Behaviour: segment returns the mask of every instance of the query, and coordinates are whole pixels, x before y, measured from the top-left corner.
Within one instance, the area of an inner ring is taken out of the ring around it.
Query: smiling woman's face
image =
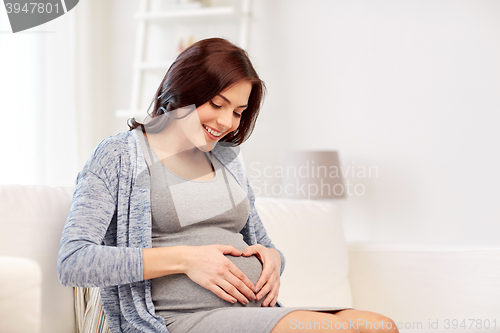
[[[212,98],[211,100],[197,108],[197,113],[205,141],[204,146],[208,145],[208,150],[212,150],[220,139],[237,129],[240,123],[241,115],[247,107],[249,98],[252,88],[252,84],[247,81],[240,81]],[[197,141],[201,141],[201,136]]]

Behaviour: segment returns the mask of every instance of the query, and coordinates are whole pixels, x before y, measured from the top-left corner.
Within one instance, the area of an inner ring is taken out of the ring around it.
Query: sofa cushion
[[[71,203],[74,187],[65,187],[0,185],[0,214],[2,218],[0,224],[0,255],[32,258],[42,266],[42,333],[75,332],[73,288],[69,287],[64,287],[59,283],[57,275],[57,255],[62,231]]]
[[[285,269],[282,275],[280,293],[278,299],[286,306],[313,306],[352,307],[350,286],[348,278],[348,253],[339,208],[330,201],[321,201],[286,199],[281,199],[257,197],[255,204],[261,218],[271,239],[277,248],[284,253],[286,262]]]
[[[491,333],[500,331],[500,244],[494,244],[410,243],[412,244],[386,242],[380,243],[363,243],[350,243],[349,249],[351,282],[354,307],[381,313],[395,321],[399,328],[413,329],[417,332],[442,332],[438,329],[450,332],[478,332]]]
[[[0,256],[0,332],[19,333],[36,333],[40,332],[41,312],[41,284],[42,278],[40,265],[32,259],[25,258]]]

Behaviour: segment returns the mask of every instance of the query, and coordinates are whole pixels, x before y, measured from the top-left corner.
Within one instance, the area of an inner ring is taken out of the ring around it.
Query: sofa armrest
[[[461,323],[465,318],[468,330],[471,323],[470,319],[476,319],[475,325],[479,324],[477,320],[489,320],[492,329],[496,319],[496,331],[500,330],[500,245],[482,245],[464,244],[460,245],[438,244],[349,243],[350,277],[354,308],[380,312],[390,317],[396,322],[407,323],[422,323],[422,328],[426,329],[437,320],[440,329],[444,328],[445,320],[457,319]]]
[[[41,289],[42,277],[40,265],[35,261],[27,258],[23,258],[0,256],[0,332],[23,333],[36,333],[40,332],[41,324]]]
[[[7,256],[29,258],[36,261],[42,268],[42,308],[41,331],[52,333],[67,333],[76,331],[73,291],[73,287],[65,287],[58,281],[57,272],[57,256],[63,228],[70,208],[74,187],[29,186],[13,185],[0,185],[0,214],[1,218],[0,227],[0,255]]]

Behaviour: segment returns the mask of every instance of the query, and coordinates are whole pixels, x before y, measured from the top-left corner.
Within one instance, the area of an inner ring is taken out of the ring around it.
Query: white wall
[[[268,88],[268,95],[254,134],[243,148],[245,163],[256,193],[272,196],[260,187],[265,179],[257,176],[257,167],[283,165],[285,151],[289,149],[338,150],[343,168],[376,166],[379,175],[368,178],[346,176],[350,183],[364,185],[365,195],[354,195],[341,202],[348,238],[352,240],[499,243],[500,229],[500,160],[499,156],[500,90],[500,2],[476,0],[462,1],[398,1],[255,0],[249,51],[256,67]]]
[[[255,192],[265,196],[274,196],[262,187],[264,180],[271,186],[281,180],[257,177],[257,171],[266,166],[274,168],[283,165],[286,151],[290,149],[338,149],[343,167],[358,171],[363,167],[375,167],[379,173],[365,178],[350,174],[345,179],[366,192],[338,202],[342,207],[347,235],[350,240],[497,243],[500,232],[500,166],[499,149],[500,98],[500,1],[451,1],[253,0],[253,16],[248,50],[258,72],[267,85],[268,93],[254,133],[242,149],[249,176]],[[113,18],[110,24],[113,30],[110,42],[112,64],[111,111],[128,108],[136,22],[131,18],[138,3],[114,0],[112,6]],[[109,127],[109,135],[128,129],[122,117]]]
[[[479,0],[398,1],[308,0],[253,0],[253,17],[248,50],[255,66],[268,87],[268,94],[254,134],[242,149],[249,176],[256,194],[272,196],[261,188],[264,179],[271,185],[281,180],[256,177],[258,168],[282,166],[288,149],[338,150],[344,168],[377,167],[378,174],[365,178],[349,174],[346,180],[365,189],[364,195],[353,195],[339,203],[342,207],[348,239],[352,240],[498,243],[500,231],[500,160],[499,156],[500,90],[500,2]],[[81,105],[97,121],[88,131],[87,145],[79,153],[82,163],[102,138],[128,129],[124,119],[115,119],[114,111],[128,107],[136,24],[132,16],[139,2],[115,0],[106,4],[104,14],[95,18],[96,26],[88,42],[100,56],[93,69],[100,73],[96,82],[99,92],[89,104]],[[78,4],[77,10],[99,5],[97,0]]]
[[[0,184],[45,185],[73,185],[78,167],[75,106],[74,71],[75,58],[74,47],[74,11],[43,24],[24,31],[12,33],[6,7],[0,5],[0,117],[2,124],[0,131]]]

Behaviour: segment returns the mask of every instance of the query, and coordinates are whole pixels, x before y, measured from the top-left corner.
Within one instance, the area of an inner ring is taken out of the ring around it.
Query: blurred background
[[[53,21],[12,35],[5,10],[0,8],[0,87],[1,143],[0,184],[71,186],[95,146],[104,138],[128,130],[126,121],[132,115],[142,122],[150,102],[170,62],[180,50],[199,39],[216,36],[227,38],[247,50],[259,75],[266,83],[267,95],[252,137],[241,147],[250,182],[257,196],[279,196],[272,188],[281,181],[279,173],[289,150],[332,150],[338,152],[345,181],[352,185],[352,196],[335,201],[341,206],[347,240],[371,241],[474,243],[499,243],[500,215],[500,2],[492,0],[379,0],[275,0],[150,1],[150,16],[144,15],[143,2],[131,0],[82,0],[73,10]],[[207,8],[218,11],[208,15],[185,13]],[[179,14],[163,17],[154,14],[177,10]]]

